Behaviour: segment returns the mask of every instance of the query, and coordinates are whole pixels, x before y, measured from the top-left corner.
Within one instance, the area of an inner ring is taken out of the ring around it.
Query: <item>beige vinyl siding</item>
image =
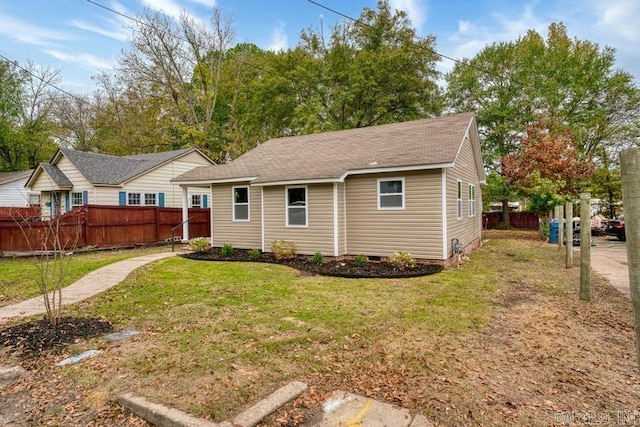
[[[417,258],[442,260],[442,247],[441,170],[428,171],[404,172],[367,175],[356,175],[346,178],[347,246],[347,253],[353,255],[360,253],[375,256],[387,256],[396,251],[401,250],[409,252]],[[380,179],[404,178],[405,210],[378,210],[378,181]]]
[[[472,145],[468,137],[464,141],[453,168],[447,170],[447,225],[448,230],[447,243],[448,246],[447,251],[448,257],[452,257],[452,239],[456,238],[460,240],[465,247],[478,243],[481,237],[482,209],[481,190]],[[468,196],[468,188],[469,184],[475,185],[475,216],[469,217]],[[459,179],[462,185],[462,218],[457,220],[457,183]]]
[[[232,187],[237,186],[250,185],[247,183],[236,183],[232,184],[212,185],[212,198],[211,209],[212,207],[213,246],[220,247],[227,242],[236,248],[249,249],[261,249],[261,191],[259,187],[249,187],[250,197],[249,201],[250,221],[233,221],[233,210]]]
[[[269,251],[272,242],[278,240],[286,240],[295,242],[299,254],[313,254],[318,252],[331,257],[334,253],[334,247],[333,232],[334,228],[333,215],[333,184],[309,184],[307,188],[307,210],[308,220],[307,227],[286,227],[285,186],[263,187],[264,197],[265,250]]]
[[[346,218],[345,191],[345,183],[337,183],[338,197],[337,196],[338,205],[338,245],[339,255],[347,254]]]

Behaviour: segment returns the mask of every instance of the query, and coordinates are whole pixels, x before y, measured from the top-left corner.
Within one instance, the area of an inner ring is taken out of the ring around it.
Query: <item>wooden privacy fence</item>
[[[516,228],[538,230],[539,228],[539,218],[537,214],[524,212],[509,212],[510,220],[510,226]],[[492,229],[497,227],[502,222],[502,212],[490,212],[486,213],[483,213],[483,227],[487,229]]]
[[[46,247],[51,248],[51,239],[53,235],[59,236],[59,241],[66,247],[105,247],[158,242],[172,238],[172,228],[177,227],[173,233],[177,237],[182,237],[182,208],[176,208],[87,205],[73,210],[53,221],[35,221],[31,218],[17,217],[10,220],[0,218],[0,251],[18,251],[41,250]],[[189,237],[210,236],[210,209],[189,208]]]

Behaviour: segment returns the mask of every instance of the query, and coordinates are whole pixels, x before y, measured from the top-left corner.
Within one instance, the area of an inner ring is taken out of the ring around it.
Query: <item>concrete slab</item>
[[[378,427],[409,427],[413,419],[413,417],[409,410],[397,407],[393,405],[343,391],[337,391],[327,400],[323,406],[323,410],[324,414],[320,422],[313,427],[357,426]],[[422,426],[419,421],[414,427]]]
[[[307,385],[299,381],[294,381],[277,390],[267,397],[235,417],[232,421],[233,425],[243,427],[253,427],[266,417],[291,400],[295,398],[307,389]]]
[[[10,384],[18,380],[21,376],[25,374],[26,372],[22,367],[18,366],[13,366],[9,367],[5,366],[0,366],[0,388]],[[5,424],[0,424],[1,425]]]
[[[228,427],[229,423],[217,424],[203,419],[197,418],[173,408],[168,408],[162,405],[151,403],[144,398],[136,396],[130,393],[118,396],[119,404],[129,409],[136,415],[142,418],[153,425],[161,427]]]
[[[100,353],[100,351],[98,350],[88,350],[75,356],[70,357],[63,360],[57,363],[56,362],[56,366],[63,366],[77,363],[83,360],[94,356]]]
[[[102,339],[103,338],[109,341],[118,341],[127,339],[137,335],[141,334],[141,332],[136,330],[123,330],[125,331],[121,331],[108,334],[102,336]]]

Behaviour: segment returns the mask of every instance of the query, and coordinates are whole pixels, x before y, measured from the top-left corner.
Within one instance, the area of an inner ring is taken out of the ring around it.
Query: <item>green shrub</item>
[[[414,267],[416,263],[415,258],[409,253],[402,251],[398,251],[388,257],[390,263],[396,267],[402,269],[409,267]]]
[[[297,249],[294,242],[291,241],[281,240],[271,242],[271,251],[274,255],[277,260],[286,260],[294,258],[297,253]]]
[[[224,243],[221,249],[221,255],[224,257],[229,257],[233,255],[233,247],[231,244],[227,243]]]
[[[323,262],[324,258],[323,254],[319,252],[317,252],[313,255],[312,260],[312,262],[316,264],[320,264]]]
[[[252,249],[248,251],[248,255],[251,261],[257,261],[260,257],[261,253],[260,250],[256,249]]]
[[[198,237],[191,239],[189,242],[189,248],[190,250],[198,252],[203,251],[209,247],[209,241],[207,238],[203,237]]]
[[[363,267],[368,263],[368,257],[363,254],[359,254],[355,256],[354,261],[357,266],[362,268]]]

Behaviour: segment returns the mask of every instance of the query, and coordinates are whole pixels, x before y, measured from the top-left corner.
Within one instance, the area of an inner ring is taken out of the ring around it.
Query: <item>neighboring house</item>
[[[37,205],[39,205],[39,193],[35,192],[31,192],[25,189],[25,184],[34,170],[25,170],[27,171],[9,172],[0,173],[0,207],[27,207]]]
[[[257,248],[268,252],[272,242],[281,239],[293,241],[301,254],[321,253],[332,256],[364,254],[383,257],[399,250],[408,251],[417,258],[444,263],[453,256],[453,240],[458,239],[467,251],[481,243],[481,185],[486,182],[475,118],[471,113],[414,121],[269,140],[228,164],[196,168],[172,180],[182,186],[184,192],[195,186],[210,188],[212,193],[212,244],[217,247],[227,242],[238,248]],[[183,230],[183,237],[188,238],[187,230]]]
[[[69,211],[74,207],[88,204],[173,207],[208,207],[209,191],[197,189],[184,194],[176,184],[172,184],[170,180],[196,167],[214,164],[212,160],[198,149],[190,148],[175,151],[125,156],[121,157],[66,149],[59,149],[53,156],[50,162],[40,164],[32,173],[25,185],[31,190],[39,193],[43,217],[55,217]]]

